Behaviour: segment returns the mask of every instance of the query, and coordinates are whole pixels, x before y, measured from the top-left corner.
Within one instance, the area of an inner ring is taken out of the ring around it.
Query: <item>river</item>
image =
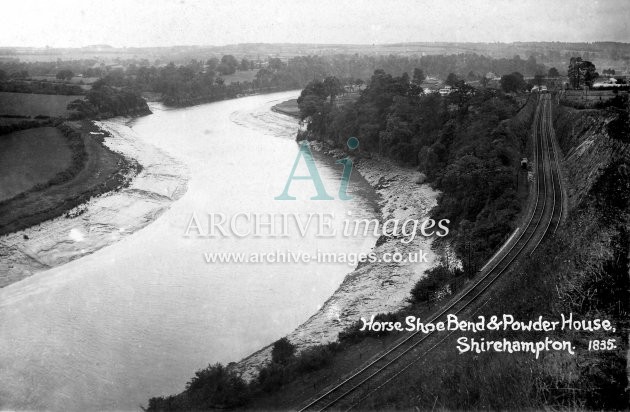
[[[222,213],[229,217],[239,213],[329,213],[334,215],[332,227],[338,229],[349,211],[354,218],[377,218],[369,185],[355,174],[349,187],[353,200],[310,201],[314,188],[308,181],[294,183],[290,190],[296,201],[278,201],[273,198],[281,194],[299,150],[294,138],[298,126],[297,121],[270,111],[271,105],[297,96],[295,91],[255,96],[179,109],[169,109],[153,104],[154,114],[125,123],[118,119],[102,123],[113,133],[107,144],[118,150],[131,154],[115,136],[133,135],[143,147],[151,147],[174,158],[183,166],[161,173],[187,179],[187,191],[153,222],[104,248],[0,289],[0,409],[105,410],[138,410],[150,397],[181,392],[195,371],[211,363],[236,361],[290,332],[314,314],[353,268],[347,264],[265,263],[231,264],[206,263],[203,253],[218,252],[328,251],[367,252],[375,243],[374,236],[320,237],[311,232],[303,237],[293,231],[288,238],[244,237],[205,238],[184,235],[193,214]],[[316,164],[328,193],[337,196],[342,167],[325,158],[316,156]],[[110,214],[101,218],[113,225],[125,216],[133,216],[133,201],[110,201]],[[71,227],[74,221],[69,218],[64,227]],[[154,193],[163,189],[155,182]]]

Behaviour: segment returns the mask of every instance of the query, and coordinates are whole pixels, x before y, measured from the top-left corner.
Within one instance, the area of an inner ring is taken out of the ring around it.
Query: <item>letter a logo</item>
[[[294,180],[312,180],[318,196],[311,197],[311,200],[331,200],[335,199],[327,194],[319,174],[311,151],[307,141],[300,142],[300,147],[294,163],[293,167],[286,184],[284,190],[281,195],[275,197],[274,200],[295,200],[296,198],[288,194],[291,183]],[[295,173],[301,158],[304,158],[309,174],[306,176],[295,176]]]

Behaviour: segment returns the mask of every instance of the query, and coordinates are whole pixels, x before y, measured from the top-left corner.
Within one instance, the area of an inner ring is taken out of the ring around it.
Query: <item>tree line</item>
[[[220,59],[212,58],[205,61],[193,60],[183,65],[176,65],[172,62],[163,67],[131,65],[126,71],[118,69],[104,73],[103,78],[110,86],[127,87],[138,92],[154,92],[162,94],[165,105],[185,105],[234,97],[240,94],[286,90],[305,87],[313,79],[323,79],[330,74],[346,84],[356,83],[357,79],[368,80],[377,67],[393,75],[400,75],[404,72],[412,72],[415,67],[439,78],[445,78],[449,72],[458,73],[462,78],[473,79],[482,79],[488,71],[501,72],[519,71],[528,74],[532,74],[543,69],[533,58],[525,59],[516,56],[512,59],[494,59],[474,54],[460,54],[456,55],[438,55],[417,57],[387,56],[338,55],[326,56],[297,56],[284,61],[278,58],[270,58],[264,63],[251,61],[244,58],[239,61],[232,55],[225,55]],[[258,71],[252,81],[246,81],[226,83],[222,76],[230,75],[239,70],[250,70],[255,67]]]
[[[393,76],[382,70],[376,70],[355,101],[344,104],[336,104],[337,82],[333,77],[309,82],[298,99],[301,119],[307,122],[307,129],[299,138],[331,142],[342,149],[349,136],[359,138],[361,152],[378,154],[417,167],[442,192],[433,215],[452,220],[451,236],[459,256],[464,262],[466,272],[474,271],[501,243],[512,229],[520,207],[517,189],[520,160],[524,155],[527,132],[527,126],[510,124],[509,120],[520,108],[519,102],[497,89],[473,88],[454,75],[448,77],[454,91],[445,97],[436,93],[424,94],[417,81],[422,77],[416,70],[415,80],[404,73],[400,76]],[[473,253],[466,249],[471,244],[475,245]]]

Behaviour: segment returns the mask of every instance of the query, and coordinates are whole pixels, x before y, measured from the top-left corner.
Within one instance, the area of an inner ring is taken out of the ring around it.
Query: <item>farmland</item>
[[[67,122],[56,129],[64,133],[66,142],[74,147],[69,152],[70,166],[58,173],[50,172],[47,179],[42,178],[46,183],[31,188],[8,200],[0,199],[0,235],[13,232],[59,216],[94,196],[119,188],[128,182],[128,177],[137,174],[140,167],[137,162],[128,160],[119,154],[112,151],[91,135],[90,132],[101,132],[94,124],[88,121]],[[50,154],[39,148],[36,152],[31,152],[30,156],[34,159],[32,165],[42,161]],[[10,166],[0,170],[4,177],[14,173]],[[32,133],[36,129],[28,129]],[[28,157],[25,152],[24,157]]]
[[[243,82],[247,81],[250,82],[254,80],[258,71],[259,70],[249,70],[245,71],[237,71],[233,74],[227,75],[221,75],[220,77],[224,80],[226,84],[229,84],[239,82]]]
[[[12,133],[0,137],[0,201],[10,198],[38,184],[46,182],[70,165],[71,157],[71,152],[67,145],[64,136],[55,127],[40,127]]]
[[[74,76],[68,81],[61,81],[54,76],[32,76],[31,78],[34,80],[54,82],[58,82],[76,84],[84,84],[88,85],[93,83],[99,79],[98,77],[86,77]]]
[[[82,96],[48,95],[40,94],[20,93],[0,92],[0,115],[28,116],[33,117],[38,115],[56,117],[67,117],[70,113],[66,108],[69,103],[81,97]]]

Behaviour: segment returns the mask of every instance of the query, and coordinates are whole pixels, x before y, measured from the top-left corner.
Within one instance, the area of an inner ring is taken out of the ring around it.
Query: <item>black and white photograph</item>
[[[3,2],[0,27],[0,411],[315,411],[630,410],[630,3],[625,0],[64,0]]]

